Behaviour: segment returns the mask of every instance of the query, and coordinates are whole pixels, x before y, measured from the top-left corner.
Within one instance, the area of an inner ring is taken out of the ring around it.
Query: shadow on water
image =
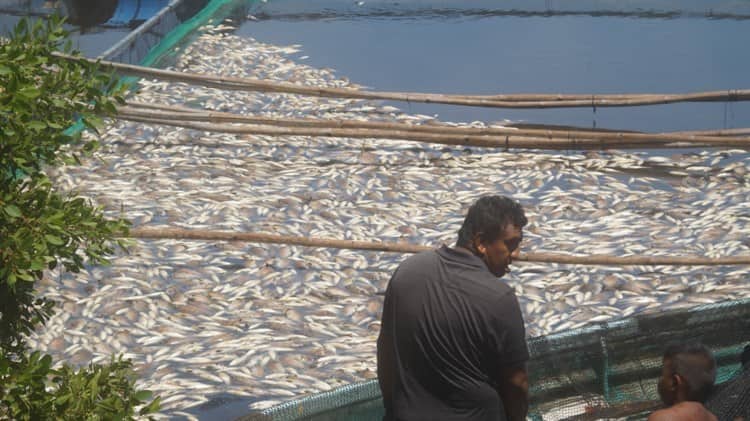
[[[270,420],[270,417],[265,416],[257,412],[253,412],[248,409],[249,405],[257,401],[256,400],[224,393],[218,395],[212,396],[209,401],[201,405],[184,410],[184,412],[193,415],[202,421],[223,421],[239,419],[259,421],[266,420]]]
[[[11,0],[9,1],[0,1],[0,17],[37,17],[44,18],[53,14],[58,14],[66,17],[68,23],[77,27],[82,32],[87,32],[95,28],[107,28],[122,27],[135,28],[169,4],[172,0],[60,0],[56,1],[46,0]],[[182,21],[192,16],[203,8],[210,0],[183,0],[176,7],[177,17]]]
[[[433,19],[445,19],[449,20],[462,19],[477,19],[497,17],[558,17],[571,16],[594,17],[610,17],[648,19],[672,19],[690,17],[737,20],[750,20],[750,15],[722,13],[696,13],[645,11],[622,12],[618,11],[535,11],[513,10],[477,10],[443,9],[408,10],[398,11],[374,9],[363,11],[326,11],[303,13],[272,13],[261,11],[254,15],[255,19],[262,20],[302,21],[340,19],[344,20],[371,19],[403,19],[410,20]]]
[[[64,10],[70,24],[79,26],[83,32],[87,29],[96,26],[101,25],[108,21],[114,14],[118,6],[118,0],[63,0]]]
[[[54,14],[62,15],[66,18],[74,47],[87,56],[94,57],[104,52],[124,38],[134,29],[156,14],[172,0],[4,0],[0,0],[0,35],[9,33],[18,22],[24,17],[43,19]],[[185,21],[205,7],[209,0],[182,0],[174,9],[178,21]]]
[[[113,27],[124,26],[135,28],[170,4],[172,0],[62,0],[61,12],[67,16],[71,24],[86,28],[97,26]],[[193,15],[207,5],[208,0],[184,0],[177,5],[176,10],[177,17],[181,21]]]
[[[498,17],[554,17],[571,16],[612,17],[649,19],[701,18],[743,20],[750,19],[750,4],[733,1],[710,1],[700,0],[674,1],[668,0],[659,2],[640,0],[578,0],[574,2],[563,2],[551,0],[475,0],[470,2],[429,0],[412,0],[408,1],[376,0],[351,1],[345,0],[323,0],[312,2],[278,1],[257,3],[255,17],[259,19],[293,20],[344,19],[452,19],[461,18],[476,19]]]

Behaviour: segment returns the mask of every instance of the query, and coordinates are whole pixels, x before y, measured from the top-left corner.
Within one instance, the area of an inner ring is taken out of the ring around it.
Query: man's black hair
[[[672,366],[674,373],[680,375],[686,382],[688,386],[687,397],[688,401],[694,401],[703,403],[709,397],[715,381],[716,373],[716,363],[713,355],[709,349],[700,343],[671,344],[664,353],[664,359],[668,359],[672,362]]]
[[[482,197],[475,202],[469,209],[462,225],[458,233],[457,246],[471,248],[472,241],[475,235],[479,234],[482,241],[487,243],[495,241],[501,234],[506,227],[511,224],[521,228],[527,224],[527,220],[522,207],[519,203],[505,196],[493,195]]]

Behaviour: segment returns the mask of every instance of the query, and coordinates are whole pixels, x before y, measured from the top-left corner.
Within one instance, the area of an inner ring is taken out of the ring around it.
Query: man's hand
[[[500,381],[497,387],[497,391],[503,403],[508,421],[525,421],[528,410],[528,377],[525,364],[515,366],[510,366],[502,369],[499,378]]]

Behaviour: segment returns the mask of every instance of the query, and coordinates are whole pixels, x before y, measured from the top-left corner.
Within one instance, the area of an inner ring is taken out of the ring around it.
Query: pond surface
[[[734,3],[722,9],[726,2],[683,2],[673,9],[663,2],[660,10],[644,10],[642,2],[579,2],[577,7],[560,8],[557,2],[472,2],[470,7],[456,1],[387,2],[289,1],[252,2],[238,17],[245,20],[234,33],[276,45],[301,44],[300,59],[313,66],[334,68],[337,74],[374,90],[478,94],[521,93],[670,93],[749,88],[750,55],[742,53],[750,36],[750,3]],[[750,127],[750,104],[724,102],[623,108],[524,110],[513,110],[398,103],[394,105],[408,112],[436,115],[443,121],[511,121],[651,131],[689,130]]]

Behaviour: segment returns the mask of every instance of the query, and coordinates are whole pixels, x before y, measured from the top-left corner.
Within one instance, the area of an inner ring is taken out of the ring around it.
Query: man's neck
[[[478,255],[474,251],[469,248],[463,246],[459,246],[457,245],[452,248],[457,251],[471,255]]]
[[[471,253],[471,252],[468,248],[461,246],[457,245],[453,247],[454,249],[459,251],[462,252],[467,253]]]

